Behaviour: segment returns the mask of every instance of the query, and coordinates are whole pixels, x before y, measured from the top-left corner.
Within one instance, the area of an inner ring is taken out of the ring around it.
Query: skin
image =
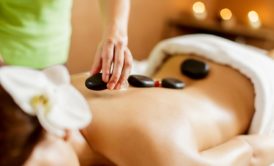
[[[153,78],[160,79],[166,77],[174,77],[182,80],[186,82],[187,86],[184,90],[172,90],[160,88],[141,89],[131,88],[126,91],[112,91],[94,92],[86,90],[83,86],[84,76],[78,76],[74,77],[73,83],[86,97],[90,104],[94,118],[92,124],[82,131],[88,142],[93,148],[97,152],[101,154],[119,166],[138,165],[173,165],[175,166],[188,165],[268,165],[274,161],[272,154],[274,147],[273,137],[269,136],[244,135],[248,130],[254,111],[254,89],[249,79],[242,75],[237,71],[229,67],[216,64],[210,61],[193,56],[188,55],[175,57],[166,62]],[[189,57],[196,58],[205,61],[211,65],[211,72],[208,78],[198,81],[191,80],[183,75],[179,72],[179,66],[182,61]]]
[[[91,70],[92,75],[97,73],[102,70],[103,75],[103,79],[107,84],[108,89],[119,89],[125,85],[131,69],[132,67],[132,56],[130,51],[127,45],[128,41],[127,29],[129,13],[130,5],[130,0],[101,0],[99,1],[101,8],[103,23],[103,36],[101,41],[98,47],[96,52]],[[113,64],[113,70],[110,69]]]
[[[111,162],[109,160],[99,153],[95,151],[91,148],[93,146],[88,145],[88,144],[84,138],[79,131],[73,131],[75,132],[71,132],[68,140],[66,140],[69,145],[72,146],[73,149],[77,156],[81,166],[99,166],[97,165],[104,166],[111,166],[115,165]]]
[[[71,166],[80,166],[80,164],[76,154],[71,146],[66,142],[59,138],[53,136],[45,132],[44,133],[44,137],[36,146],[31,155],[24,165],[27,166],[38,166],[36,165],[43,166],[58,166],[62,165]]]
[[[32,153],[28,159],[23,166],[62,166],[60,165],[69,166],[99,166],[97,165],[104,166],[112,166],[113,164],[107,159],[103,156],[91,149],[84,138],[79,131],[71,131],[67,139],[63,139],[52,135],[44,131],[44,135],[40,142],[36,145]],[[62,155],[60,158],[60,153]]]
[[[81,166],[84,161],[81,156],[86,156],[85,165],[117,165],[122,166],[157,165],[162,166],[171,165],[175,166],[190,165],[188,166],[221,165],[227,166],[234,165],[244,166],[246,165],[267,166],[274,161],[272,154],[274,153],[274,141],[273,136],[245,135],[254,112],[254,91],[251,82],[237,71],[229,67],[216,64],[210,61],[193,56],[187,55],[185,56],[177,56],[168,60],[154,76],[155,80],[167,77],[173,77],[183,80],[187,85],[184,90],[173,90],[161,88],[130,88],[125,91],[103,91],[99,92],[86,90],[83,84],[88,75],[77,75],[72,78],[72,83],[86,98],[90,105],[93,116],[93,121],[89,126],[81,131],[87,141],[86,143],[79,134],[72,133],[69,141],[81,162]],[[211,71],[209,76],[205,79],[197,81],[188,78],[180,74],[179,67],[181,62],[188,57],[195,58],[205,61],[211,66]],[[68,160],[74,158],[68,156]],[[35,150],[33,154],[35,157]]]

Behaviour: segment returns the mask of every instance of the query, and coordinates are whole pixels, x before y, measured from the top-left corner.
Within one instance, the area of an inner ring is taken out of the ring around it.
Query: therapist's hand
[[[129,12],[130,6],[130,0],[99,0],[101,11],[103,27],[103,36],[96,53],[95,58],[92,65],[91,74],[99,73],[101,69],[102,71],[103,81],[107,83],[108,89],[119,89],[127,84],[127,79],[130,73],[131,68],[132,64],[132,56],[127,46],[128,42],[128,37],[127,33]]]
[[[119,34],[119,31],[112,31],[112,32],[105,34],[97,49],[91,70],[92,75],[97,73],[101,71],[102,70],[103,81],[107,83],[107,87],[111,90],[116,89],[120,89],[125,86],[127,85],[127,79],[129,76],[132,66],[132,64],[133,60],[132,55],[127,45],[128,41],[127,36]]]

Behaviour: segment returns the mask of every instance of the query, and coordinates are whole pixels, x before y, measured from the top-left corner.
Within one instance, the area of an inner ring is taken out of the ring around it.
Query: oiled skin
[[[254,89],[249,79],[230,67],[219,65],[210,61],[191,55],[185,56],[178,56],[168,59],[153,78],[160,79],[166,77],[174,77],[185,81],[187,85],[184,90],[175,90],[159,88],[146,88],[142,89],[134,88],[130,88],[125,91],[111,91],[95,92],[87,90],[83,85],[87,75],[80,75],[74,76],[72,81],[74,86],[85,96],[90,105],[93,116],[93,122],[85,129],[81,131],[94,151],[92,155],[100,154],[117,165],[122,166],[164,166],[169,165],[173,166],[210,165],[267,165],[273,160],[269,153],[274,151],[274,142],[269,137],[257,136],[239,136],[246,133],[250,124],[254,111]],[[191,80],[181,74],[179,68],[182,61],[188,57],[200,59],[207,62],[211,67],[210,75],[206,79],[197,81]],[[264,140],[264,146],[257,143]],[[254,151],[256,155],[256,160],[254,160]],[[259,152],[255,151],[259,148]]]

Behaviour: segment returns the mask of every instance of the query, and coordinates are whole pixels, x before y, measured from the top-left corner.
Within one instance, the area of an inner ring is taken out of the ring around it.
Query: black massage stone
[[[209,71],[209,65],[201,61],[193,59],[186,59],[181,65],[180,70],[181,68],[181,73],[193,79],[201,79],[205,78],[208,75]]]
[[[165,78],[164,80],[163,78],[161,85],[162,83],[162,87],[174,89],[183,89],[185,87],[185,83],[180,80],[172,78]]]
[[[141,75],[131,75],[128,79],[128,81],[131,86],[138,87],[154,87],[154,82],[151,78]]]
[[[107,83],[105,83],[102,79],[102,73],[98,73],[88,78],[85,82],[85,84],[88,89],[98,91],[107,89]]]

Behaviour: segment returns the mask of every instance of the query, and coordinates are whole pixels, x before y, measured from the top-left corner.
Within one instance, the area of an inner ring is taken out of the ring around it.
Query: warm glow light
[[[193,12],[194,16],[198,19],[205,19],[207,14],[205,4],[203,2],[199,1],[198,1],[194,3],[192,7]]]
[[[204,13],[206,9],[205,8],[205,4],[202,2],[199,1],[194,3],[192,8],[195,13]]]
[[[227,20],[226,21],[231,19],[232,17],[232,13],[230,9],[226,8],[225,8],[220,11],[220,15],[223,20]]]
[[[251,22],[255,22],[259,21],[259,17],[256,11],[252,11],[248,12],[248,17]]]
[[[254,28],[258,28],[262,25],[261,24],[260,18],[257,12],[255,11],[249,11],[248,14],[248,18],[250,26]]]

